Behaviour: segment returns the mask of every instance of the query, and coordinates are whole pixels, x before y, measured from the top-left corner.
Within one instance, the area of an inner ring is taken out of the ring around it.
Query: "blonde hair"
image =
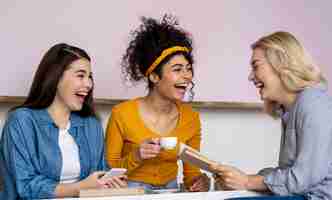
[[[301,44],[291,33],[279,31],[263,37],[251,45],[252,50],[259,48],[264,50],[266,59],[276,72],[279,76],[286,89],[292,92],[297,92],[301,91],[305,88],[314,85],[318,83],[322,83],[326,84],[326,80],[321,73],[319,69],[314,63],[312,59]],[[276,116],[277,112],[280,107],[276,102],[265,102],[265,107],[267,112],[273,116]]]

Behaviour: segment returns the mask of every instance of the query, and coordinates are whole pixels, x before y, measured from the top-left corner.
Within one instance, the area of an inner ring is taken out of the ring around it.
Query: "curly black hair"
[[[179,46],[186,47],[190,52],[186,52],[178,51],[166,57],[153,71],[160,77],[162,76],[162,66],[167,62],[175,55],[181,54],[186,58],[191,65],[194,63],[192,52],[193,48],[191,35],[181,28],[179,26],[177,19],[171,15],[165,14],[160,21],[160,22],[155,19],[143,17],[141,18],[142,24],[135,30],[131,34],[132,39],[130,42],[125,54],[122,58],[121,66],[124,79],[129,82],[134,83],[144,80],[148,82],[147,89],[152,89],[154,85],[148,78],[146,80],[145,74],[152,63],[161,55],[162,51],[170,47]],[[193,86],[190,91],[192,98],[194,94]]]

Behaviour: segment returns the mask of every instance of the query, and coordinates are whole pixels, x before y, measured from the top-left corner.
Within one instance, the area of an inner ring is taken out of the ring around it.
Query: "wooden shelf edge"
[[[198,101],[194,101],[189,103],[195,108],[199,108],[198,109],[202,108],[207,109],[236,109],[255,110],[262,110],[263,108],[263,104],[261,103],[247,102],[236,102],[224,101],[218,102]],[[26,97],[20,96],[0,96],[0,103],[11,103],[18,104],[23,103]],[[115,105],[127,100],[128,99],[110,99],[96,98],[94,103],[98,106],[99,105]]]

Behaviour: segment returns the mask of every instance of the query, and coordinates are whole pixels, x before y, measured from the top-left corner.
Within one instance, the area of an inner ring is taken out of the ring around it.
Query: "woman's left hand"
[[[125,175],[120,175],[116,176],[112,176],[108,178],[103,179],[99,179],[99,182],[105,186],[107,188],[115,188],[113,189],[120,188],[124,188],[128,187],[127,182],[127,176]]]
[[[220,165],[216,165],[212,166],[212,167],[216,173],[214,174],[215,182],[221,189],[226,190],[244,190],[248,189],[247,184],[248,186],[249,176],[240,170],[234,167],[226,165],[224,165],[218,164]]]
[[[210,186],[210,178],[204,173],[200,175],[193,178],[192,184],[189,188],[189,191],[194,192],[205,192],[209,190]]]

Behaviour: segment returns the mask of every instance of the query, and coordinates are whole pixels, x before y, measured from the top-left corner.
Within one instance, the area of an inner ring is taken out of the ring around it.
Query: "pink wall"
[[[96,97],[103,98],[125,98],[144,95],[143,85],[136,88],[127,87],[121,82],[119,63],[127,44],[129,31],[137,27],[141,15],[159,17],[165,12],[172,13],[179,17],[180,24],[193,34],[196,48],[196,95],[195,100],[212,101],[232,101],[255,102],[259,101],[254,87],[247,81],[250,55],[250,44],[263,35],[279,30],[291,31],[301,40],[328,78],[332,76],[330,54],[332,50],[331,40],[332,26],[331,13],[332,1],[302,1],[298,0],[288,1],[263,1],[257,0],[245,1],[241,0],[225,1],[182,1],[174,0],[162,1],[150,0],[132,1],[128,0],[116,1],[91,1],[67,0],[28,2],[15,0],[7,1],[1,3],[0,11],[1,15],[0,48],[2,62],[0,78],[0,96],[26,96],[32,79],[32,75],[41,58],[42,54],[52,45],[57,42],[67,42],[87,49],[94,59],[93,69],[96,82]]]

